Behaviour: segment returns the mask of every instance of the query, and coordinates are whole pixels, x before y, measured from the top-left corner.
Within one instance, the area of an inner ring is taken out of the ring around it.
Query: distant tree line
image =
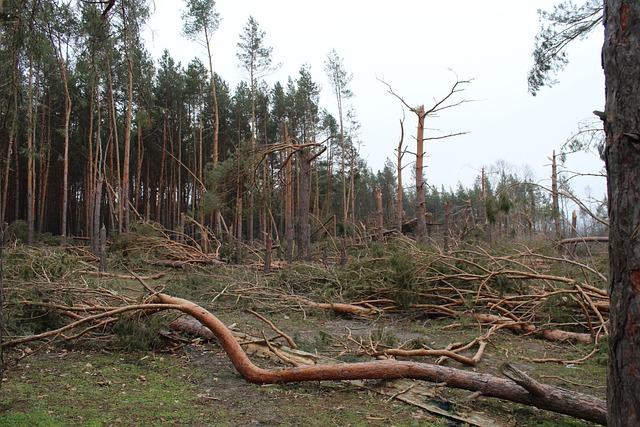
[[[86,236],[96,249],[100,228],[104,226],[111,235],[128,231],[136,221],[153,221],[168,229],[185,232],[206,244],[212,237],[244,242],[279,242],[286,250],[287,259],[310,257],[310,243],[328,236],[364,237],[368,226],[375,227],[376,189],[382,194],[384,227],[391,229],[399,223],[397,166],[390,160],[380,172],[373,173],[359,153],[359,123],[348,101],[353,95],[348,87],[351,77],[335,50],[328,53],[325,72],[335,96],[338,117],[331,114],[320,104],[320,87],[305,64],[296,76],[269,86],[264,79],[275,66],[258,23],[250,17],[238,40],[238,60],[246,78],[233,88],[214,72],[215,54],[210,48],[210,38],[220,22],[212,0],[189,0],[183,16],[185,35],[207,45],[209,64],[195,58],[183,67],[166,50],[156,65],[144,47],[140,29],[149,17],[148,2],[141,0],[121,0],[107,11],[101,2],[70,1],[4,0],[0,34],[0,221],[25,223],[27,244],[43,233],[63,236]],[[450,203],[452,233],[459,237],[483,238],[488,226],[495,233],[530,234],[549,233],[554,215],[548,192],[523,182],[527,180],[497,163],[496,170],[479,177],[473,188],[427,189],[425,203],[429,233],[442,225],[446,201]],[[406,222],[415,215],[415,191],[401,191]]]

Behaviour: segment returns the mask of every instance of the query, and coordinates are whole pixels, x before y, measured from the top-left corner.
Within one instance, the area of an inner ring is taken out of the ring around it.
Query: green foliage
[[[212,35],[217,29],[219,25],[220,19],[219,13],[215,9],[215,0],[189,0],[187,3],[187,10],[182,13],[182,18],[184,22],[183,29],[184,34],[190,39],[195,40],[199,36],[206,34],[206,38],[210,39]],[[206,40],[207,44],[210,41]]]
[[[252,80],[249,86],[254,87],[257,77],[272,70],[272,48],[264,44],[265,31],[261,30],[257,21],[250,15],[241,35],[240,36],[241,41],[236,44],[239,49],[237,56],[241,66],[247,73]]]
[[[161,316],[143,317],[126,315],[128,316],[120,316],[113,329],[114,334],[113,345],[115,348],[129,351],[146,351],[159,349],[162,343],[159,332],[165,324],[164,320]]]
[[[56,310],[54,311],[45,307],[35,305],[25,304],[17,311],[11,310],[7,310],[5,317],[5,326],[16,335],[25,335],[25,336],[37,334],[58,328],[66,324]],[[38,292],[36,291],[25,297],[37,296]]]
[[[14,250],[4,252],[4,267],[6,276],[21,280],[28,281],[36,279],[43,279],[49,282],[64,279],[81,268],[81,259],[68,253],[62,248],[31,248],[19,246]]]
[[[551,86],[556,83],[554,76],[565,67],[568,62],[566,49],[568,44],[575,40],[584,38],[592,31],[599,26],[602,21],[602,1],[596,0],[586,0],[580,7],[569,0],[555,5],[552,11],[537,10],[540,16],[541,28],[535,39],[533,55],[534,63],[528,75],[528,85],[530,93],[535,96],[540,89],[545,86]]]
[[[571,309],[577,307],[577,305],[568,295],[557,294],[559,295],[554,295],[546,299],[544,303],[544,311],[548,316],[550,321],[554,323],[559,323],[559,324],[575,322],[575,319],[573,315],[574,311]]]
[[[416,264],[414,259],[407,254],[400,251],[393,253],[390,259],[390,263],[393,274],[392,277],[392,282],[395,286],[396,292],[396,299],[402,306],[406,307],[416,300],[417,281],[415,275]]]

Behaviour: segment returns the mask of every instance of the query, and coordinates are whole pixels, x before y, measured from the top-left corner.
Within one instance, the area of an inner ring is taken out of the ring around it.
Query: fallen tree
[[[564,414],[601,424],[606,426],[606,406],[603,400],[587,395],[540,383],[511,365],[504,365],[502,371],[509,379],[447,367],[422,363],[390,360],[342,364],[300,366],[270,370],[258,367],[251,361],[234,336],[219,319],[202,307],[190,301],[159,293],[152,296],[150,302],[179,310],[191,316],[200,322],[212,332],[224,349],[239,374],[250,383],[270,384],[309,381],[338,380],[409,378],[430,381],[452,387],[474,391],[476,395],[498,398]]]

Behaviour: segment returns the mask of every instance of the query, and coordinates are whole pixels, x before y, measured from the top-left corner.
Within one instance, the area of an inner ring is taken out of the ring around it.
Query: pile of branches
[[[202,226],[194,220],[190,219],[195,225],[191,228],[196,227],[200,238],[196,239],[189,234],[181,231],[168,230],[159,224],[151,222],[143,222],[137,223],[131,232],[120,235],[112,245],[110,250],[121,252],[126,257],[140,257],[149,264],[174,268],[186,269],[195,264],[200,265],[220,265],[219,254],[221,244],[212,231]]]
[[[448,254],[438,250],[426,250],[408,242],[397,242],[394,249],[353,261],[346,269],[332,269],[310,266],[290,269],[281,273],[278,280],[287,285],[292,299],[299,302],[293,295],[307,292],[331,307],[320,307],[341,311],[337,303],[349,302],[350,308],[342,311],[358,315],[395,312],[401,312],[431,318],[454,318],[452,327],[474,323],[508,329],[518,333],[535,335],[551,340],[573,340],[587,344],[607,334],[609,303],[606,287],[607,279],[591,262],[557,255],[547,255],[525,248],[517,253],[494,255],[479,247],[460,248]]]

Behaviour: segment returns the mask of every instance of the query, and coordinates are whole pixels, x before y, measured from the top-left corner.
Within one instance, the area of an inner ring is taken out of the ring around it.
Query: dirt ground
[[[100,349],[55,346],[46,351],[40,350],[6,370],[0,403],[0,426],[116,425],[137,426],[159,425],[194,426],[457,426],[465,423],[375,392],[378,380],[362,384],[331,382],[263,386],[248,383],[240,377],[219,345],[183,337],[178,347],[175,340],[154,352],[117,352]],[[277,312],[267,316],[283,331],[291,335],[303,350],[346,361],[363,359],[354,355],[353,342],[385,342],[391,345],[416,339],[435,348],[442,348],[453,342],[470,340],[481,332],[471,327],[446,328],[447,321],[421,320],[389,316],[373,319],[342,317],[319,312]],[[586,364],[530,363],[525,358],[551,357],[569,360],[584,356],[588,349],[580,346],[553,343],[501,332],[493,337],[480,364],[470,369],[499,375],[497,367],[506,360],[515,363],[540,381],[598,396],[604,397],[604,367],[593,357]],[[416,381],[427,390],[423,397],[425,406],[463,417],[473,414],[483,417],[484,426],[587,426],[591,424],[560,415],[508,402],[482,398],[470,401],[468,392]],[[245,312],[225,311],[219,315],[225,323],[257,336],[270,331],[268,326]],[[278,367],[272,362],[253,355],[257,364],[267,367]],[[448,366],[462,368],[458,362],[447,361]]]

